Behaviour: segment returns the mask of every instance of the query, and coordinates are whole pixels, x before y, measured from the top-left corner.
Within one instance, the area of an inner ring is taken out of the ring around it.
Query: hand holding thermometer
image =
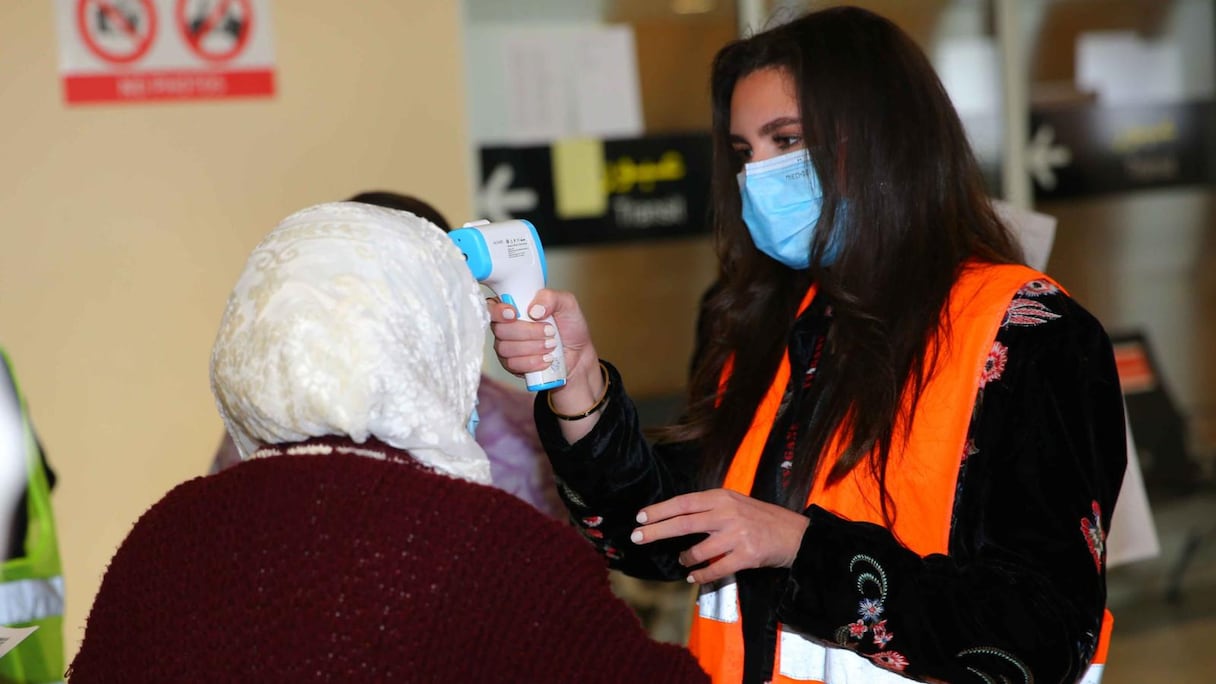
[[[532,321],[524,307],[528,306],[539,290],[545,287],[547,279],[547,268],[542,246],[534,226],[528,220],[511,220],[502,222],[474,221],[450,232],[449,236],[464,255],[474,278],[491,289],[503,303],[512,305],[520,320]],[[565,386],[566,376],[564,349],[558,333],[556,347],[552,352],[555,359],[549,369],[525,374],[527,389],[533,392]],[[551,315],[544,322],[554,323]]]

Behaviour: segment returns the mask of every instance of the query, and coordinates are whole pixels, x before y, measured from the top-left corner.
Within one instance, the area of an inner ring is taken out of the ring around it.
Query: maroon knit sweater
[[[355,455],[281,456],[255,460],[178,486],[141,517],[112,560],[90,613],[83,644],[68,673],[73,683],[259,681],[268,682],[709,682],[687,650],[651,641],[630,609],[610,593],[604,562],[575,530],[551,519],[505,492],[432,472],[397,451],[375,445],[406,462],[382,461]]]

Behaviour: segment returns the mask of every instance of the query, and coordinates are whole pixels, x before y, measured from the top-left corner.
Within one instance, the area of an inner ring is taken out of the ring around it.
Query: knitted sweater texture
[[[438,474],[380,444],[390,461],[348,454],[281,456],[256,460],[179,485],[141,517],[110,564],[89,617],[83,643],[69,673],[71,683],[249,681],[276,682],[708,682],[687,650],[650,640],[629,608],[610,593],[604,562],[576,532],[503,491]]]

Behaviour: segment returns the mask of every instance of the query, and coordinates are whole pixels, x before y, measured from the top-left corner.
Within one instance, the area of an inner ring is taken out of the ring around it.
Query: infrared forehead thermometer
[[[547,268],[542,246],[535,228],[528,220],[510,220],[501,222],[475,221],[449,233],[450,238],[462,252],[475,279],[490,288],[502,302],[514,308],[520,320],[532,321],[526,310],[538,291],[546,286]],[[564,349],[559,334],[556,338],[557,345],[552,351],[554,362],[546,370],[527,373],[525,379],[528,391],[537,391],[561,387],[566,383]],[[543,321],[553,323],[551,315]]]

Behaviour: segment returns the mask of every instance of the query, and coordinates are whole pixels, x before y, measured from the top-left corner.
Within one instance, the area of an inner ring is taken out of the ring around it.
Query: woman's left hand
[[[708,533],[708,538],[680,554],[679,560],[683,566],[695,566],[708,561],[708,565],[689,574],[688,582],[708,583],[744,569],[763,567],[791,567],[810,519],[803,515],[779,506],[762,502],[727,489],[715,489],[677,496],[642,509],[638,515],[638,521],[645,524],[635,529],[631,538],[634,543],[640,544],[697,533]]]

